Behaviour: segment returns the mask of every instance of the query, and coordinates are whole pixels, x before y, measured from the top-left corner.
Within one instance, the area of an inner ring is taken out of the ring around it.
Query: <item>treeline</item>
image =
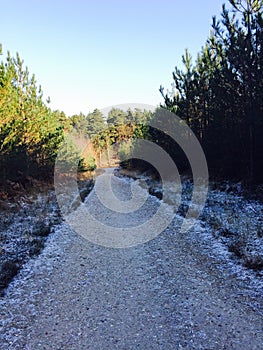
[[[77,159],[79,163],[78,171],[93,171],[96,167],[113,165],[114,157],[117,162],[120,157],[124,158],[130,155],[132,140],[137,137],[147,137],[146,121],[153,115],[148,111],[137,109],[124,111],[118,108],[112,108],[107,115],[103,115],[101,111],[97,109],[86,115],[82,113],[67,117],[64,112],[52,111],[49,107],[50,100],[44,101],[42,89],[37,85],[35,76],[30,74],[19,54],[12,58],[9,52],[6,61],[0,63],[0,182],[5,182],[6,180],[21,181],[29,177],[45,179],[53,177],[56,158],[59,150],[65,139],[67,143],[63,161],[65,169],[74,169]]]
[[[143,138],[148,137],[147,134],[148,127],[146,125],[148,120],[152,117],[152,113],[146,110],[134,109],[135,110],[128,109],[127,111],[117,108],[112,108],[107,115],[103,115],[102,112],[97,109],[87,115],[81,114],[70,117],[70,123],[73,127],[73,133],[77,134],[79,139],[86,140],[87,143],[88,153],[94,157],[97,166],[108,166],[113,165],[113,161],[119,161],[120,158],[125,158],[131,156],[131,148],[132,140],[139,137]],[[91,167],[92,161],[91,164],[85,166]]]
[[[5,183],[6,180],[18,181],[22,182],[29,177],[44,179],[53,178],[56,158],[63,141],[67,139],[67,147],[65,157],[65,165],[68,170],[70,166],[75,166],[77,159],[79,164],[78,171],[92,171],[98,166],[104,166],[111,165],[112,159],[119,152],[125,155],[129,154],[129,147],[125,144],[119,144],[123,141],[128,141],[135,137],[145,135],[145,121],[150,117],[151,113],[147,111],[142,111],[138,109],[125,111],[113,107],[106,116],[97,109],[86,115],[82,113],[67,118],[64,112],[52,111],[49,107],[50,99],[44,100],[41,86],[37,85],[35,76],[30,74],[19,54],[13,57],[8,53],[6,61],[0,63],[0,183]],[[112,145],[117,145],[113,152]]]
[[[263,67],[263,21],[262,16],[263,2],[256,0],[230,0],[231,10],[223,5],[221,21],[213,18],[211,34],[194,63],[187,49],[182,58],[184,69],[176,67],[173,73],[173,90],[166,93],[163,87],[159,89],[164,98],[164,108],[174,112],[190,126],[200,140],[206,155],[211,176],[221,178],[244,179],[251,183],[263,180]]]
[[[204,150],[208,163],[210,175],[219,178],[246,180],[250,183],[262,182],[263,178],[263,63],[263,1],[255,0],[230,0],[231,10],[223,6],[222,16],[220,20],[213,18],[211,34],[195,61],[187,50],[183,56],[183,69],[175,68],[173,75],[173,91],[165,93],[163,87],[159,88],[165,101],[163,107],[175,113],[188,124],[198,138]],[[37,86],[34,75],[31,76],[18,55],[14,58],[9,53],[5,62],[0,63],[0,179],[17,179],[29,176],[45,177],[53,174],[55,161],[59,147],[67,134],[73,134],[71,149],[73,158],[80,157],[79,170],[94,170],[96,166],[109,166],[116,155],[123,160],[132,155],[133,140],[139,137],[148,139],[155,142],[171,155],[181,172],[190,168],[188,162],[180,148],[165,132],[146,126],[147,122],[159,114],[158,108],[154,113],[137,109],[124,111],[115,107],[105,116],[97,109],[86,115],[82,113],[68,117],[62,112],[49,109],[49,100],[44,101],[41,87]],[[82,149],[84,144],[88,145],[84,153],[79,154],[74,142]],[[139,161],[129,161],[129,166],[138,166]]]

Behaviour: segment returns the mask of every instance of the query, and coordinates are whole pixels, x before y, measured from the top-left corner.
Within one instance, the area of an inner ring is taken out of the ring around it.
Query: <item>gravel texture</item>
[[[50,184],[38,182],[37,187],[33,187],[26,189],[15,197],[11,198],[6,198],[5,201],[0,200],[0,297],[4,295],[5,289],[17,274],[23,265],[33,257],[39,254],[43,248],[48,235],[55,229],[55,225],[61,222],[60,213],[56,199],[55,192]],[[93,180],[89,178],[87,179],[79,179],[78,186],[81,199],[84,200],[93,187]],[[14,183],[13,188],[20,185]],[[9,187],[8,191],[12,193]]]
[[[18,199],[12,201],[5,201],[6,207],[4,211],[0,209],[0,296],[4,295],[5,289],[13,278],[18,272],[25,262],[34,256],[39,254],[44,245],[47,237],[50,233],[53,227],[59,220],[59,213],[58,208],[55,204],[55,196],[54,191],[50,190],[45,193],[41,193],[37,195],[22,196]]]
[[[111,349],[134,350],[161,349],[165,350],[186,349],[218,350],[222,349],[257,350],[263,349],[263,296],[259,276],[242,268],[233,270],[231,257],[226,254],[221,260],[213,254],[214,247],[204,234],[205,228],[200,221],[189,233],[182,235],[178,229],[181,218],[177,215],[171,225],[156,238],[144,244],[129,248],[121,249],[107,248],[93,244],[78,235],[65,223],[60,224],[48,238],[44,249],[39,256],[27,262],[17,277],[9,286],[4,297],[0,300],[1,328],[1,338],[0,349],[30,349],[34,350],[55,349],[75,350],[82,349],[100,350]],[[104,218],[105,222],[122,226],[133,225],[136,220],[146,221],[148,213],[154,213],[160,202],[151,195],[141,210],[129,215],[108,213]],[[124,179],[117,179],[115,183],[114,193],[121,193],[122,198],[130,195],[130,182]],[[92,203],[92,211],[103,217],[102,208],[93,189],[87,200],[87,204]]]

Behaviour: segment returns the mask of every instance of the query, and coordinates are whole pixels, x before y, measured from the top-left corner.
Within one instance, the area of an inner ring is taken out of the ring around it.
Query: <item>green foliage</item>
[[[110,152],[110,148],[116,145],[115,152],[121,157],[127,157],[129,145],[131,144],[131,140],[138,138],[145,138],[149,136],[147,133],[149,128],[145,125],[147,121],[151,118],[152,114],[148,111],[142,111],[138,109],[125,111],[121,110],[122,109],[112,108],[108,114],[107,119],[107,128],[105,128],[100,132],[92,135],[92,140],[93,144],[97,157],[99,166],[102,162],[101,159],[103,153],[106,153],[108,159],[107,161],[109,166],[111,156]]]
[[[187,122],[199,139],[205,151],[210,169],[210,174],[226,177],[245,178],[251,182],[263,180],[262,171],[262,156],[263,144],[262,139],[263,125],[262,121],[263,105],[263,37],[262,1],[252,0],[246,0],[240,1],[232,0],[233,10],[231,14],[223,5],[221,22],[214,17],[211,34],[194,63],[193,63],[188,50],[183,57],[184,70],[176,68],[173,74],[174,90],[165,94],[163,86],[159,89],[164,98],[164,107],[173,112]]]
[[[88,127],[88,122],[84,114],[80,113],[79,115],[74,115],[69,118],[70,119],[70,123],[73,129],[76,134],[81,134],[86,135]]]
[[[65,135],[65,139],[60,148],[58,156],[56,160],[56,173],[65,176],[71,176],[75,177],[78,172],[94,171],[96,168],[95,159],[87,150],[83,149],[83,145],[82,141],[77,136],[72,133]]]
[[[93,112],[88,114],[86,118],[87,122],[87,134],[90,138],[93,135],[95,135],[105,130],[106,126],[106,122],[104,118],[103,119],[103,114],[97,109],[96,108]]]
[[[40,173],[40,168],[52,169],[57,150],[63,138],[63,128],[56,113],[52,113],[48,107],[43,101],[43,94],[41,88],[36,85],[35,75],[30,76],[28,69],[18,54],[12,58],[9,52],[5,63],[1,61],[0,68],[0,149],[1,177],[14,177],[19,173],[23,176],[32,175],[36,175]],[[41,172],[44,175],[43,169]]]
[[[126,115],[125,111],[116,108],[112,108],[108,115],[107,120],[107,124],[110,126],[116,126],[123,125],[126,121]]]
[[[67,118],[63,112],[50,110],[48,106],[50,99],[44,102],[42,88],[37,85],[35,76],[31,74],[18,54],[13,58],[9,52],[6,61],[0,63],[0,159],[1,167],[0,174],[2,178],[16,178],[17,174],[21,177],[45,175],[53,170],[58,151],[60,151],[60,156],[57,165],[62,173],[68,173],[75,172],[77,167],[78,171],[93,171],[96,167],[96,162],[101,165],[101,154],[105,151],[110,165],[110,147],[125,142],[129,143],[136,138],[149,138],[149,128],[145,125],[152,113],[138,109],[125,111],[115,108],[110,111],[106,117],[97,109],[87,115],[82,113]],[[86,147],[86,151],[82,155],[80,150]],[[65,135],[71,135],[72,139],[67,136],[65,140]],[[127,152],[122,148],[119,152]]]
[[[84,166],[84,159],[80,156],[80,152],[76,144],[73,139],[69,136],[68,135],[65,139],[59,152],[56,164],[56,168],[58,173],[65,175],[75,174],[78,170],[82,171],[82,169]]]
[[[121,143],[118,149],[118,154],[121,162],[127,160],[132,157],[132,153],[134,145],[130,140],[129,142],[125,142]]]
[[[91,155],[88,155],[90,156],[86,159],[86,163],[84,163],[84,167],[85,171],[94,171],[96,168],[95,158]]]

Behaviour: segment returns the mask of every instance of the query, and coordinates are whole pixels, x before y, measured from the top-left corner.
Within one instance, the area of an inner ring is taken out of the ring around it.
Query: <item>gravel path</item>
[[[262,295],[248,291],[248,286],[226,268],[218,267],[218,262],[208,257],[197,243],[191,243],[190,236],[179,234],[177,227],[180,219],[176,218],[169,227],[156,238],[144,244],[130,248],[120,249],[107,248],[91,243],[75,233],[64,223],[57,227],[54,233],[49,237],[45,248],[39,256],[27,263],[9,287],[5,296],[0,302],[1,312],[1,342],[0,349],[30,349],[34,350],[55,349],[75,350],[82,349],[100,350],[111,349],[134,350],[161,349],[165,350],[186,349],[216,349],[258,350],[263,349],[263,332]],[[137,220],[145,220],[145,216],[155,211],[158,204],[157,198],[151,196],[140,212],[111,216],[105,208],[104,220],[111,223],[115,222],[117,226],[133,224]],[[117,179],[114,184],[116,193],[129,194],[130,183],[123,179]],[[93,190],[86,202],[103,217],[101,206]]]

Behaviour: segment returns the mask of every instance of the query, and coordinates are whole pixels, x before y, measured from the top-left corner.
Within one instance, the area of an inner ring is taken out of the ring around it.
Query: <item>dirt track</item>
[[[257,296],[247,292],[246,287],[232,274],[218,268],[216,261],[209,260],[198,247],[178,231],[178,223],[176,218],[173,223],[155,239],[138,246],[122,249],[107,248],[91,243],[75,233],[65,224],[60,225],[50,237],[42,254],[27,264],[9,288],[5,297],[1,302],[1,349],[57,349],[73,350],[84,349],[98,350],[115,349],[129,350],[138,349],[146,350],[155,349],[171,350],[180,349],[216,349],[258,350],[263,349],[263,318],[259,308],[252,307],[262,301]],[[88,199],[89,205],[105,219],[105,223],[113,221],[111,216],[103,212],[100,204],[93,190]],[[134,223],[134,215],[115,214],[114,221],[118,226]],[[115,193],[129,193],[129,182],[119,179],[115,183]],[[144,210],[133,214],[143,216],[153,211],[158,202],[155,198],[150,198]]]

